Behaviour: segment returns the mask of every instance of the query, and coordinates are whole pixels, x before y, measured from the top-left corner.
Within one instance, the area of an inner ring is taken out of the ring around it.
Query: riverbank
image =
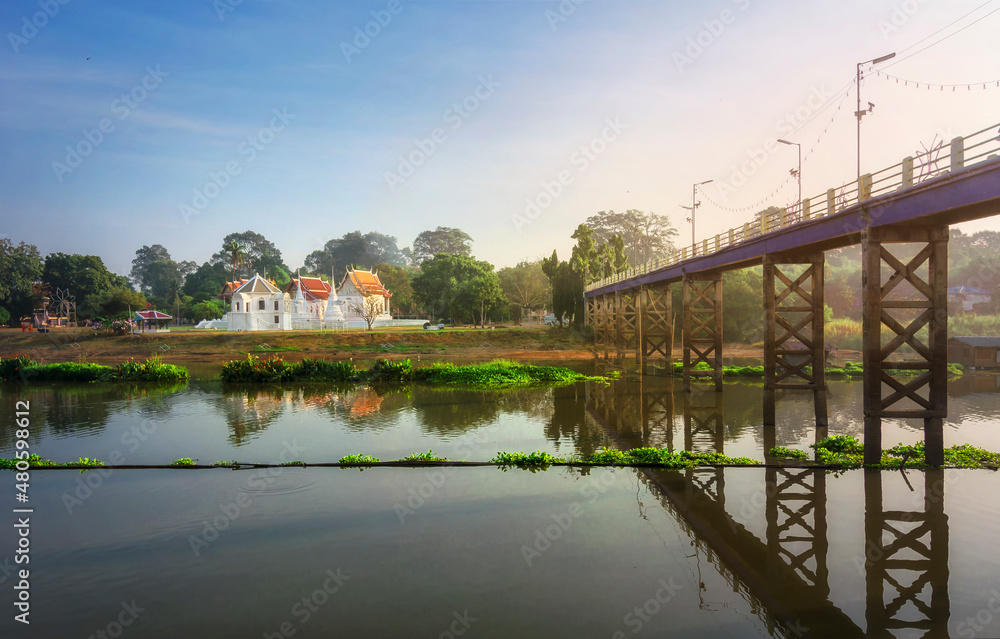
[[[436,331],[408,328],[388,328],[370,332],[364,331],[334,332],[330,331],[236,332],[182,329],[164,333],[112,336],[86,329],[61,329],[46,333],[26,333],[16,329],[0,329],[0,357],[25,354],[40,362],[86,362],[113,364],[129,359],[144,360],[155,355],[167,362],[182,365],[190,363],[219,364],[251,354],[262,356],[279,353],[286,361],[295,362],[307,357],[331,360],[408,358],[417,361],[424,357],[435,360],[507,358],[517,361],[550,360],[582,361],[595,359],[593,341],[567,329],[533,326],[489,329],[459,328]],[[762,347],[743,344],[727,344],[723,350],[726,360],[762,359]],[[832,353],[833,358],[860,361],[860,355],[850,350]],[[683,354],[678,340],[674,349],[674,361],[679,361]]]

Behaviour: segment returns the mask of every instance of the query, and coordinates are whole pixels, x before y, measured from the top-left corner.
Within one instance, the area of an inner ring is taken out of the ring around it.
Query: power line
[[[958,30],[925,47],[886,66],[885,69],[890,68],[935,46],[960,33],[1000,10],[1000,6]],[[943,30],[962,20],[989,3],[987,2],[942,29]]]

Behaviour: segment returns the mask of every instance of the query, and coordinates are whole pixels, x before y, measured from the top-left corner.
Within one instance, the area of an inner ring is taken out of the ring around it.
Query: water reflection
[[[764,468],[763,483],[749,499],[744,497],[727,506],[726,471],[708,468],[678,471],[640,471],[640,478],[689,535],[692,544],[736,590],[744,594],[754,611],[779,636],[842,637],[949,636],[949,522],[944,510],[944,471],[912,472],[903,476],[911,492],[892,490],[890,503],[883,503],[883,482],[900,477],[890,472],[864,471],[864,547],[855,549],[855,567],[863,572],[865,592],[863,620],[843,609],[831,598],[827,495],[827,471],[816,469]],[[587,414],[623,447],[656,446],[672,449],[683,442],[684,451],[724,453],[726,442],[739,434],[741,426],[726,418],[735,388],[728,385],[723,394],[674,392],[674,386],[643,377],[608,387],[593,384],[587,388]],[[683,440],[674,432],[683,427]],[[813,436],[824,436],[821,428]]]
[[[167,385],[145,384],[124,385],[70,384],[60,383],[51,385],[34,385],[27,387],[0,383],[0,447],[4,449],[12,449],[15,439],[15,400],[29,400],[32,426],[30,442],[34,444],[44,437],[60,438],[98,434],[115,415],[139,407],[143,416],[150,418],[166,416],[171,410],[171,396],[184,385]]]

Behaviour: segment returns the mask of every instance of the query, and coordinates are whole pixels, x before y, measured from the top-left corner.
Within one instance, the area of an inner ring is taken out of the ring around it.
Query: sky
[[[162,243],[176,260],[207,261],[228,233],[254,230],[275,243],[293,270],[312,251],[351,231],[386,233],[408,247],[419,232],[439,226],[459,227],[473,237],[473,255],[499,267],[558,253],[567,258],[576,226],[598,211],[635,209],[667,215],[686,243],[690,234],[691,185],[713,179],[698,194],[696,229],[698,240],[741,224],[767,205],[787,206],[797,199],[796,147],[773,143],[779,137],[802,145],[802,195],[817,195],[856,178],[855,65],[896,51],[897,56],[865,72],[860,99],[876,105],[862,123],[861,172],[879,170],[942,140],[1000,125],[1000,0],[843,0],[839,2],[616,0],[402,0],[354,1],[202,0],[106,2],[94,0],[6,0],[0,11],[0,236],[37,245],[41,252],[99,254],[110,270],[126,275],[138,247]],[[967,232],[998,226],[992,218],[960,227]]]

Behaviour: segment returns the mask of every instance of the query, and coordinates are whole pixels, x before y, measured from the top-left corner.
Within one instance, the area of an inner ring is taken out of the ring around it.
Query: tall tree
[[[46,256],[42,277],[43,282],[54,292],[57,288],[67,290],[76,298],[78,315],[82,317],[94,316],[96,309],[90,306],[91,296],[98,296],[109,289],[130,286],[127,278],[108,271],[99,256],[54,253]]]
[[[136,251],[129,277],[135,286],[144,293],[151,294],[155,279],[150,271],[156,262],[165,262],[174,263],[167,249],[158,243],[151,246],[144,245]]]
[[[498,278],[490,263],[462,255],[439,254],[424,262],[420,273],[413,278],[412,283],[415,300],[433,317],[451,316],[452,321],[462,321],[468,316],[479,317],[482,323],[484,315],[501,306],[504,302]]]
[[[184,280],[183,291],[186,295],[193,296],[196,302],[206,301],[217,296],[230,276],[226,265],[222,264],[214,264],[210,262],[205,262],[194,272],[186,276]]]
[[[440,253],[451,255],[460,255],[468,257],[472,254],[471,244],[473,240],[468,234],[458,228],[438,226],[435,230],[424,231],[417,236],[413,243],[412,252],[414,262],[419,265]]]
[[[580,224],[571,236],[578,241],[573,248],[569,262],[560,261],[556,251],[548,258],[542,261],[543,272],[549,277],[552,291],[553,312],[562,327],[564,319],[570,321],[578,331],[582,327],[584,308],[584,289],[586,284],[621,271],[629,266],[624,250],[624,241],[620,235],[612,235],[606,242],[598,244],[595,238],[596,233],[585,224]]]
[[[673,242],[678,234],[667,216],[654,213],[647,213],[633,208],[618,214],[613,210],[599,212],[587,218],[586,225],[593,231],[596,242],[601,243],[609,242],[615,234],[622,238],[624,251],[629,263],[634,265],[643,263],[659,255],[663,255],[673,248]]]
[[[229,239],[223,242],[223,247],[222,251],[228,259],[231,272],[231,276],[230,281],[235,282],[239,271],[247,261],[247,255],[245,247],[241,242],[236,239]]]
[[[512,304],[518,306],[518,321],[523,310],[542,310],[551,300],[551,285],[542,268],[541,261],[523,261],[512,267],[504,267],[498,273],[503,291]]]
[[[382,262],[396,266],[406,265],[406,258],[397,246],[395,237],[375,232],[363,234],[359,231],[353,231],[327,242],[323,249],[314,251],[305,258],[303,270],[314,275],[329,275],[333,268],[336,282],[341,282],[348,267],[371,269]]]
[[[284,264],[280,250],[262,235],[251,231],[247,231],[240,233],[232,233],[226,236],[223,240],[224,247],[235,241],[243,247],[244,259],[243,261],[248,270],[248,274],[256,272],[269,277],[274,273],[274,269],[279,267],[288,272],[288,266]],[[225,248],[211,257],[214,263],[230,263],[232,256],[231,251]]]
[[[413,314],[417,311],[413,298],[413,291],[410,279],[419,271],[408,267],[381,263],[374,266],[383,285],[392,295],[392,305],[399,314]]]
[[[15,321],[30,314],[36,301],[33,283],[41,278],[43,271],[43,262],[36,246],[22,242],[16,245],[9,239],[0,237],[0,305],[8,310],[11,317]]]

